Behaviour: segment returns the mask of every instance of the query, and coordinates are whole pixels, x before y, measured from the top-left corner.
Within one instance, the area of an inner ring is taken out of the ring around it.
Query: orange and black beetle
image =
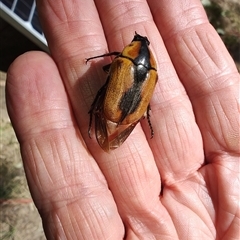
[[[102,68],[108,73],[107,81],[98,92],[92,104],[89,112],[90,116],[90,120],[88,132],[90,137],[93,114],[95,118],[95,132],[97,140],[101,148],[106,152],[117,148],[125,141],[136,125],[144,116],[147,116],[148,121],[151,132],[151,137],[153,137],[153,130],[151,125],[149,112],[150,108],[149,104],[157,81],[157,72],[155,60],[149,48],[150,41],[146,38],[136,33],[131,43],[124,48],[122,52],[113,52],[93,57],[86,59],[86,62],[95,58],[114,55],[116,56],[112,62],[112,63]]]

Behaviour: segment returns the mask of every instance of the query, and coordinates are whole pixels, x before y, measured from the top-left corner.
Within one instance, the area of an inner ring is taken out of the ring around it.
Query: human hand
[[[48,40],[51,56],[41,52],[31,52],[18,57],[8,70],[7,89],[7,102],[9,114],[20,143],[22,156],[29,185],[34,201],[41,215],[47,239],[195,239],[236,239],[239,235],[239,165],[239,75],[232,60],[218,35],[209,23],[199,0],[175,1],[119,1],[102,0],[94,1],[42,1],[38,0],[38,4],[43,27]],[[132,40],[135,31],[149,39],[151,48],[157,60],[159,78],[151,103],[151,120],[155,134],[150,140],[147,121],[141,121],[123,145],[109,154],[104,152],[98,145],[95,138],[88,139],[89,108],[98,90],[106,80],[106,76],[101,67],[110,62],[109,58],[97,60],[86,65],[85,58],[113,51],[119,51]]]

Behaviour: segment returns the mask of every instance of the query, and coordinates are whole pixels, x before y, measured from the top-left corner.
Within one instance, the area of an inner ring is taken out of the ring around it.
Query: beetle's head
[[[135,34],[133,39],[132,42],[135,41],[139,41],[147,43],[148,46],[150,43],[147,37],[139,35],[135,30]]]

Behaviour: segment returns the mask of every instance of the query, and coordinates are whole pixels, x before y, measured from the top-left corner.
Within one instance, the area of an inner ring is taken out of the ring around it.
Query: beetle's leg
[[[104,72],[109,73],[109,71],[111,64],[108,64],[104,66],[103,67]]]
[[[102,57],[110,56],[115,55],[116,56],[120,54],[120,52],[112,52],[108,53],[96,56],[84,59],[86,60],[86,63],[91,60],[94,59]]]
[[[150,130],[151,134],[151,138],[153,138],[154,132],[150,119],[150,115],[149,111],[151,110],[150,103],[147,108],[147,118]]]
[[[106,82],[102,87],[101,87],[97,93],[97,94],[92,104],[91,103],[91,107],[88,113],[90,114],[90,119],[89,121],[88,134],[91,139],[91,130],[93,114],[97,114],[95,113],[99,110],[99,106],[101,107],[103,102],[106,90],[108,83],[108,78]]]
[[[95,104],[96,106],[95,102],[98,102],[96,100],[97,96],[96,96],[93,103],[92,104],[90,109],[88,113],[90,116],[88,130],[88,135],[90,139],[91,137],[91,132],[92,124],[93,114],[95,114],[96,109]]]
[[[102,90],[103,86],[98,92],[94,100],[88,113],[89,115],[90,113],[90,117],[88,131],[89,138],[91,138],[91,130],[92,124],[93,114],[95,114],[97,110],[99,103],[98,105],[99,101],[99,100],[101,96],[101,95],[103,88]]]

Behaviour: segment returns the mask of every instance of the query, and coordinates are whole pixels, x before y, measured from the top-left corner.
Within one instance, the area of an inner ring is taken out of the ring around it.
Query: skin
[[[177,239],[237,239],[239,235],[239,88],[239,76],[234,63],[218,35],[209,23],[199,0],[174,1],[164,0],[115,1],[107,0],[90,1],[82,0],[38,0],[38,5],[42,23],[52,56],[39,52],[29,52],[15,59],[8,72],[6,92],[8,110],[21,147],[21,151],[27,177],[32,196],[42,218],[45,232],[48,239],[158,239],[164,240]],[[101,150],[92,134],[92,139],[88,138],[89,108],[98,90],[105,83],[106,75],[102,70],[102,66],[110,63],[110,58],[96,59],[85,65],[85,58],[113,51],[119,51],[132,40],[135,31],[149,39],[151,48],[157,60],[159,78],[151,103],[151,120],[155,134],[151,140],[147,120],[141,121],[123,145],[109,154]]]

